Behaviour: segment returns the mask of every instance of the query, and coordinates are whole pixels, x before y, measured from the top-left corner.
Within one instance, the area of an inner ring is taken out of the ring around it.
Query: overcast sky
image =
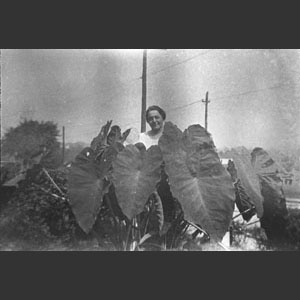
[[[173,122],[182,130],[193,124],[200,124],[204,127],[204,116],[205,106],[201,101],[209,90],[208,127],[218,148],[244,146],[251,148],[259,146],[266,148],[300,145],[300,101],[299,97],[300,51],[283,49],[240,49],[170,49],[166,50],[148,50],[148,71],[147,106],[157,104],[166,110],[168,120]],[[24,117],[42,121],[52,121],[58,124],[60,130],[65,125],[66,143],[81,141],[88,143],[97,135],[101,127],[108,120],[112,119],[114,124],[119,124],[123,130],[133,127],[140,131],[142,83],[140,78],[142,73],[142,49],[130,50],[27,50],[2,50],[2,82],[1,137],[9,127],[16,127]]]

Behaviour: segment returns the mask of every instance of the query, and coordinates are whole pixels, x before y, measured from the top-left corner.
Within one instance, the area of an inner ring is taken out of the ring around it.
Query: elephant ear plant
[[[186,219],[196,224],[200,224],[210,236],[212,241],[218,242],[222,239],[229,227],[232,217],[234,208],[235,194],[231,179],[221,163],[212,140],[209,134],[204,128],[199,125],[193,125],[189,127],[183,132],[169,121],[165,125],[163,134],[159,141],[159,146],[162,152],[166,172],[169,177],[169,182],[172,194],[178,199],[183,208],[184,214]]]
[[[103,200],[103,196],[108,193],[110,184],[109,178],[111,173],[112,162],[116,157],[119,151],[120,151],[125,147],[122,145],[129,133],[127,130],[122,136],[118,126],[113,126],[109,132],[112,121],[108,121],[106,125],[103,126],[97,137],[93,139],[91,146],[86,148],[76,157],[75,161],[71,166],[68,179],[69,183],[69,187],[68,192],[71,206],[77,221],[81,228],[87,233],[91,232],[101,207]]]
[[[138,226],[137,239],[140,244],[152,236],[151,227],[155,234],[161,231],[163,224],[163,212],[161,200],[156,190],[156,187],[160,180],[162,160],[161,152],[158,146],[153,146],[146,150],[145,147],[138,145],[128,145],[123,151],[119,153],[113,163],[113,174],[112,178],[116,191],[116,195],[121,209],[128,219],[132,221],[132,226]],[[145,208],[147,212],[145,215]]]
[[[255,148],[251,153],[251,163],[258,177],[261,188],[261,193],[263,197],[263,215],[260,220],[261,222],[261,227],[265,229],[268,239],[281,241],[286,239],[288,233],[286,229],[288,225],[288,219],[289,215],[286,202],[286,199],[283,188],[283,183],[279,173],[280,167],[264,149],[260,148]]]
[[[169,179],[169,184],[173,197],[177,199],[183,209],[184,217],[190,224],[199,224],[204,231],[208,233],[212,241],[219,242],[229,228],[234,208],[234,190],[231,179],[221,163],[210,135],[201,125],[192,125],[182,133],[174,124],[167,122],[158,145],[153,146],[146,150],[143,144],[122,146],[130,131],[122,133],[118,126],[113,126],[110,130],[111,120],[102,129],[89,148],[84,149],[77,157],[71,168],[69,179],[69,195],[71,205],[78,223],[86,233],[91,232],[104,204],[110,208],[116,229],[118,238],[114,240],[115,249],[122,250],[139,250],[142,243],[153,234],[163,235],[164,215],[162,202],[157,189],[161,180],[162,165]]]
[[[69,176],[69,188],[68,192],[71,206],[77,221],[80,226],[86,234],[94,231],[96,225],[102,230],[105,224],[96,222],[98,218],[102,218],[108,212],[104,209],[109,207],[109,213],[113,220],[113,224],[114,230],[110,232],[113,248],[120,250],[124,250],[133,249],[131,244],[136,238],[134,234],[137,224],[137,217],[148,209],[148,213],[146,219],[157,223],[156,227],[161,228],[163,221],[162,207],[161,203],[157,204],[160,200],[159,196],[155,197],[156,201],[151,201],[150,195],[155,191],[155,187],[160,178],[160,167],[162,160],[161,154],[158,146],[154,147],[148,151],[139,147],[139,145],[129,145],[125,148],[123,144],[131,130],[126,130],[122,135],[120,127],[115,125],[110,128],[112,122],[110,120],[101,130],[97,137],[94,138],[90,147],[85,148],[76,158],[70,169]],[[145,236],[147,230],[148,222],[143,227],[143,232]],[[139,234],[138,241],[143,237]]]
[[[162,157],[161,152],[158,146],[152,146],[147,152],[145,148],[140,149],[134,145],[128,145],[123,151],[119,153],[116,159],[113,163],[113,182],[116,189],[116,193],[119,204],[124,214],[130,219],[143,212],[146,203],[149,197],[155,190],[156,186],[160,179],[161,166],[162,162]]]

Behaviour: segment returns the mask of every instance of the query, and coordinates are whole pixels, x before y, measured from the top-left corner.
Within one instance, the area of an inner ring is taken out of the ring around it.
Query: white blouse
[[[161,136],[162,136],[162,132],[156,135],[150,135],[149,132],[144,132],[146,133],[140,133],[139,140],[139,142],[144,144],[146,148],[147,149],[151,147],[153,145],[158,145],[158,141]]]

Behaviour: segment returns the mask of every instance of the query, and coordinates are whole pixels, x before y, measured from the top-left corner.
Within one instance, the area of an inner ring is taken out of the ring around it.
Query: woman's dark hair
[[[154,105],[149,107],[148,108],[146,112],[146,119],[148,122],[148,115],[150,111],[154,111],[154,110],[158,111],[161,116],[162,116],[163,120],[167,119],[166,118],[166,114],[164,110],[158,106]]]

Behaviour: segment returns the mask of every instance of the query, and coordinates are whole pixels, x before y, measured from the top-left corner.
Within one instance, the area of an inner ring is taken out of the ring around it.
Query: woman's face
[[[162,129],[164,121],[162,117],[158,111],[157,110],[153,110],[149,112],[147,117],[147,121],[151,128],[153,132],[158,132]]]

